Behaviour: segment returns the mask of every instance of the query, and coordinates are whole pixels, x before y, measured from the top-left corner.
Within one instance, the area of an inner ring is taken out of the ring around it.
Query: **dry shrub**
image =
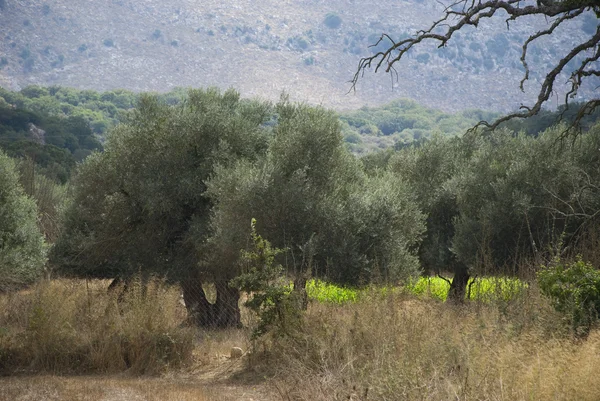
[[[180,326],[185,314],[179,302],[179,289],[167,286],[159,280],[151,281],[146,287],[136,282],[119,298],[119,291],[107,292],[108,283],[104,281],[89,282],[70,280],[56,280],[41,282],[33,289],[16,294],[0,296],[0,373],[10,374],[20,371],[75,372],[111,372],[127,370],[133,373],[157,373],[167,368],[181,366],[191,359],[194,337],[193,330]]]
[[[313,304],[307,314],[304,330],[293,336],[271,342],[266,359],[275,376],[275,382],[285,400],[481,400],[596,400],[600,391],[600,381],[591,373],[600,371],[600,331],[593,332],[585,342],[574,342],[559,317],[533,290],[510,305],[471,304],[463,306],[455,306],[417,299],[406,295],[373,296],[354,304],[342,306]]]

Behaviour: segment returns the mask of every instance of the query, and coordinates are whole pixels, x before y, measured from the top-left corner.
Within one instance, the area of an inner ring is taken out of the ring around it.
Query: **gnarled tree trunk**
[[[214,327],[241,327],[241,321],[239,305],[240,293],[238,289],[230,287],[227,281],[217,281],[215,285],[217,292],[216,301],[214,305],[215,309],[214,322],[213,321]]]
[[[464,264],[455,260],[453,263],[454,270],[454,275],[449,291],[447,299],[452,302],[460,303],[464,302],[468,283],[470,278],[468,267]]]
[[[227,281],[219,281],[214,283],[217,291],[215,302],[211,303],[208,299],[204,291],[200,277],[196,274],[192,274],[185,278],[181,283],[183,297],[188,314],[188,322],[202,328],[214,328],[237,327],[241,326],[240,312],[239,305],[240,294],[237,289],[229,287]]]

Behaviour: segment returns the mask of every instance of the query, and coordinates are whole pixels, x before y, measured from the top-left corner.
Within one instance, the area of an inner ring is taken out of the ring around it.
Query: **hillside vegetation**
[[[63,0],[4,1],[0,14],[0,86],[16,90],[31,84],[67,86],[105,91],[120,88],[137,91],[171,91],[175,86],[238,88],[244,96],[260,96],[275,101],[284,89],[296,99],[343,110],[383,104],[399,98],[408,98],[433,108],[451,111],[480,108],[495,111],[513,110],[534,96],[535,85],[527,85],[523,95],[517,85],[523,73],[519,59],[522,43],[530,34],[529,29],[545,27],[544,18],[513,22],[508,30],[502,15],[481,23],[477,30],[467,26],[444,48],[422,47],[415,51],[397,71],[399,81],[393,82],[387,74],[367,74],[353,93],[348,93],[351,79],[361,57],[372,54],[390,44],[387,38],[372,48],[384,32],[396,41],[425,28],[444,7],[440,2],[415,0],[404,1],[386,0],[376,2],[339,0],[332,1],[306,0],[292,2],[239,0],[215,1],[104,0],[92,2],[67,2]],[[530,48],[531,81],[539,81],[575,40],[581,40],[594,31],[597,20],[590,11],[586,18],[577,19]],[[580,96],[589,97],[594,88],[580,88]],[[564,90],[558,85],[555,89],[559,94]]]

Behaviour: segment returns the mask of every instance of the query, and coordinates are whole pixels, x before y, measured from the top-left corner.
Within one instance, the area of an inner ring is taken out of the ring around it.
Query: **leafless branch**
[[[368,69],[374,68],[374,72],[381,70],[389,73],[400,60],[414,47],[424,42],[437,42],[438,48],[444,47],[457,31],[468,25],[476,28],[482,19],[493,17],[498,11],[503,10],[509,15],[506,21],[508,28],[510,22],[524,16],[540,15],[550,18],[555,18],[547,29],[534,32],[523,44],[520,60],[525,70],[524,76],[519,86],[524,91],[524,83],[529,79],[530,69],[526,59],[529,45],[541,37],[553,34],[560,25],[581,15],[590,9],[600,16],[600,0],[539,0],[535,4],[523,5],[523,0],[457,0],[445,9],[442,17],[433,22],[428,29],[417,31],[414,36],[395,42],[388,34],[383,34],[374,46],[378,45],[387,38],[392,44],[385,50],[361,59],[351,82],[351,91],[356,89],[356,84]],[[594,35],[587,41],[575,45],[569,53],[562,58],[546,76],[542,83],[535,103],[530,106],[522,105],[520,111],[511,113],[491,122],[481,121],[469,131],[474,132],[483,127],[492,130],[507,121],[517,118],[526,118],[537,114],[553,93],[555,81],[573,59],[582,53],[592,50],[594,55],[586,58],[570,76],[570,88],[565,98],[565,103],[568,107],[569,100],[575,97],[583,79],[592,76],[600,76],[600,70],[591,67],[600,57],[600,24]],[[593,99],[585,104],[578,113],[572,126],[578,126],[584,116],[589,114],[600,105],[600,99]],[[456,7],[462,4],[462,9],[456,10]]]

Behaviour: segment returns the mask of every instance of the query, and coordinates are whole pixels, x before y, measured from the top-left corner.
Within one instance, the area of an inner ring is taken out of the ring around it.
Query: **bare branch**
[[[540,37],[543,36],[552,34],[557,27],[567,19],[571,19],[579,15],[583,12],[583,9],[580,9],[575,12],[570,14],[566,14],[559,18],[555,20],[551,27],[543,31],[539,31],[533,35],[530,36],[522,46],[522,54],[520,59],[525,70],[525,74],[523,78],[520,83],[520,89],[524,92],[524,83],[529,77],[529,68],[526,59],[529,44]]]
[[[523,0],[457,0],[444,9],[444,14],[430,25],[428,29],[417,31],[414,36],[396,42],[388,35],[383,35],[374,46],[379,45],[385,37],[393,44],[384,51],[380,51],[369,57],[362,58],[359,62],[357,70],[351,81],[351,90],[356,90],[356,85],[367,69],[374,68],[374,73],[382,69],[386,72],[393,71],[395,63],[399,62],[412,48],[424,42],[437,42],[438,48],[445,46],[455,33],[468,25],[476,28],[482,19],[493,17],[500,9],[508,14],[506,21],[508,29],[510,22],[524,16],[539,15],[552,18],[556,17],[548,28],[534,33],[523,44],[520,60],[525,70],[524,76],[519,86],[524,91],[524,83],[529,79],[530,71],[526,58],[529,46],[540,37],[553,34],[560,25],[581,15],[589,9],[600,15],[600,0],[539,0],[535,4],[523,5]],[[546,76],[542,83],[535,103],[531,106],[521,106],[521,111],[512,113],[502,117],[493,122],[482,121],[467,132],[475,132],[482,127],[492,130],[508,120],[533,116],[539,112],[543,104],[548,101],[553,92],[555,80],[564,70],[567,64],[583,52],[594,49],[594,55],[585,59],[571,75],[569,81],[571,85],[564,104],[576,95],[583,79],[592,76],[600,76],[600,70],[589,67],[600,58],[600,25],[595,34],[587,41],[576,45],[567,55],[562,58]],[[592,99],[580,111],[573,126],[578,126],[582,118],[600,105],[600,99]],[[456,6],[462,4],[462,9],[456,11]]]

